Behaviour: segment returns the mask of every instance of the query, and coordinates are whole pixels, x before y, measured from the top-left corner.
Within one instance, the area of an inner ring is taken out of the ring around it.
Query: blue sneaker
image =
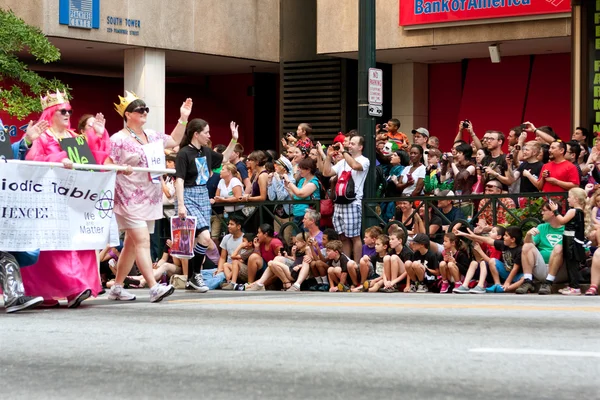
[[[487,293],[503,293],[504,291],[503,286],[498,284],[495,284],[485,289]]]

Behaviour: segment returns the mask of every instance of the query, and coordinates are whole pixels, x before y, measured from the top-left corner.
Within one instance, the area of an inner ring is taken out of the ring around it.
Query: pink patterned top
[[[162,190],[161,185],[152,182],[148,173],[135,172],[130,175],[118,174],[116,179],[115,192],[115,203],[114,212],[132,219],[143,221],[157,220],[163,218]],[[147,159],[141,144],[126,131],[119,131],[110,138],[111,144],[110,157],[115,164],[124,165],[129,165],[133,167],[148,167]],[[145,130],[149,142],[162,141],[165,147],[170,136],[152,130]]]

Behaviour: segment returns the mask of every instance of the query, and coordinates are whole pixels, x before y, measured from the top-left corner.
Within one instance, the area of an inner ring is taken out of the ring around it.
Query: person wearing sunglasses
[[[152,174],[140,172],[132,172],[130,168],[125,172],[117,175],[115,189],[115,205],[114,209],[119,229],[126,232],[124,246],[118,261],[115,282],[108,294],[110,300],[132,301],[137,298],[123,288],[124,281],[131,270],[135,261],[150,290],[150,302],[159,302],[174,292],[174,288],[170,285],[163,286],[158,284],[154,278],[150,248],[149,235],[154,232],[154,221],[163,218],[161,173]],[[111,145],[110,154],[105,163],[133,167],[148,167],[165,170],[165,157],[164,150],[174,148],[180,144],[192,109],[192,99],[188,98],[180,108],[180,118],[170,135],[152,130],[145,127],[150,110],[144,101],[131,92],[126,91],[126,97],[119,96],[120,102],[115,105],[115,109],[125,122],[125,127],[110,137]]]
[[[22,270],[23,281],[28,293],[45,298],[41,306],[56,307],[60,304],[57,299],[67,298],[69,308],[76,308],[85,300],[91,296],[97,296],[102,289],[98,273],[98,266],[95,250],[80,250],[76,251],[41,251],[37,263]],[[96,162],[103,163],[107,156],[110,147],[109,136],[104,127],[104,116],[97,113],[95,125],[91,126],[81,135],[71,129],[71,116],[73,111],[65,91],[58,91],[49,94],[41,99],[43,111],[39,122],[35,124],[30,123],[24,140],[32,140],[31,147],[26,154],[26,160],[50,162],[62,162],[65,168],[72,168],[73,163],[61,146],[61,140],[81,136],[85,138]]]

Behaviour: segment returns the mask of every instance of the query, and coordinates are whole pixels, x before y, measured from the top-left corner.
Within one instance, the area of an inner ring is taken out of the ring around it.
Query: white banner
[[[110,226],[113,213],[116,172],[93,172],[17,164],[0,163],[0,251],[55,250],[90,250],[103,249],[109,241]]]

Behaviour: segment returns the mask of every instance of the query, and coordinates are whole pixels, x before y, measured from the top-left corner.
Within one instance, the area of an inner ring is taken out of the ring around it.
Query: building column
[[[421,127],[428,128],[428,65],[420,63],[403,63],[392,65],[392,86],[393,90],[392,99],[392,117],[400,120],[401,124],[400,131],[412,137],[411,130]],[[435,136],[436,132],[429,132]]]
[[[164,133],[165,125],[165,52],[161,50],[157,50],[145,48],[137,48],[135,49],[129,49],[124,51],[124,90],[132,91],[139,97],[144,100],[146,104],[150,109],[146,124],[148,128]]]

